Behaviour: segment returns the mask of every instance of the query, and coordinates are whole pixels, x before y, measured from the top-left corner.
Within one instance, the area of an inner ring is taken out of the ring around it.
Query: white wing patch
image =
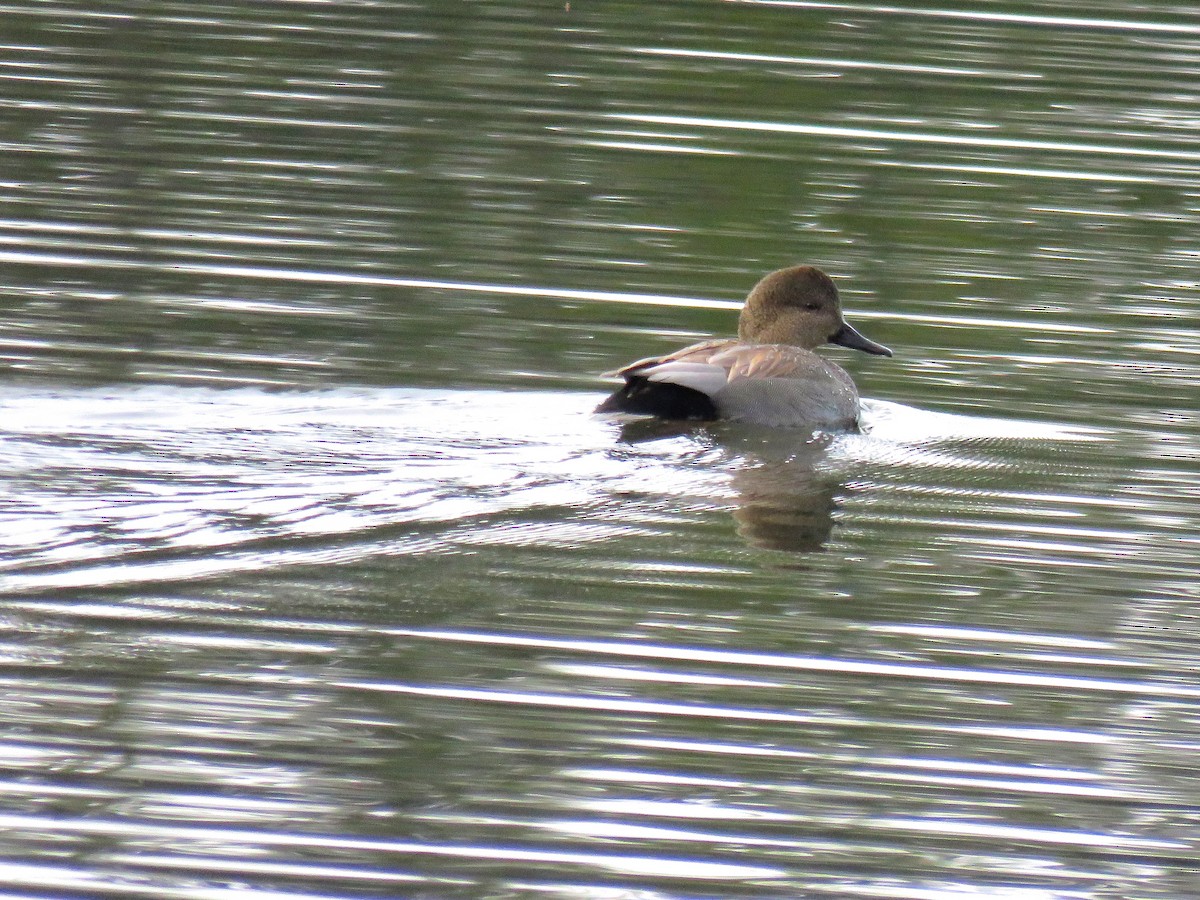
[[[699,392],[711,397],[726,386],[729,372],[723,366],[700,362],[669,361],[642,370],[638,373],[653,382],[676,384]]]

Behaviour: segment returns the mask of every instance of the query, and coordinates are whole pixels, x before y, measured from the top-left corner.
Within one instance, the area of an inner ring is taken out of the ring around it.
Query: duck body
[[[857,424],[860,397],[850,376],[840,367],[805,349],[782,344],[749,344],[733,339],[698,343],[661,357],[651,357],[631,364],[616,372],[626,383],[597,408],[597,412],[624,412],[666,419],[729,420],[776,427],[802,424],[831,429],[847,429]]]
[[[597,408],[597,413],[622,413],[653,416],[661,419],[728,420],[775,427],[806,427],[825,430],[847,430],[858,426],[859,395],[850,375],[812,350],[823,343],[835,343],[873,354],[891,356],[890,350],[866,338],[844,321],[836,288],[829,276],[812,266],[796,266],[769,274],[754,287],[739,317],[739,338],[701,342],[665,355],[639,360],[612,373],[626,382]]]

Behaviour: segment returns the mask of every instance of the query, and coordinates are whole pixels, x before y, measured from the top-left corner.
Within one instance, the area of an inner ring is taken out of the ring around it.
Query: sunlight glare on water
[[[1187,8],[1113,2],[1078,11],[1039,2],[954,8],[797,0],[646,4],[378,3],[223,4],[139,0],[110,11],[54,2],[9,4],[0,49],[5,167],[0,215],[0,540],[0,860],[0,893],[60,897],[850,897],[1176,900],[1200,895],[1196,605],[1198,392],[1197,17]],[[806,261],[831,273],[852,323],[897,352],[890,360],[826,347],[864,395],[862,431],[846,434],[625,420],[591,414],[624,363],[734,330],[741,298],[766,271]]]

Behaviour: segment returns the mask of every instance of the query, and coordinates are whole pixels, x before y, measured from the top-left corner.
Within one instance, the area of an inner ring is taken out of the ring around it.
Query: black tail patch
[[[654,416],[658,418],[672,420],[695,420],[712,421],[718,418],[717,410],[711,398],[704,393],[675,384],[662,382],[651,382],[646,378],[634,376],[596,408],[596,413],[607,413],[618,412]]]

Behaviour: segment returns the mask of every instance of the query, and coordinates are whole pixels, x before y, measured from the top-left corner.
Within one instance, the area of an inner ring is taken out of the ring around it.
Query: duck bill
[[[843,322],[840,328],[828,339],[830,343],[876,355],[891,357],[893,353],[890,349],[867,338],[847,323]]]

